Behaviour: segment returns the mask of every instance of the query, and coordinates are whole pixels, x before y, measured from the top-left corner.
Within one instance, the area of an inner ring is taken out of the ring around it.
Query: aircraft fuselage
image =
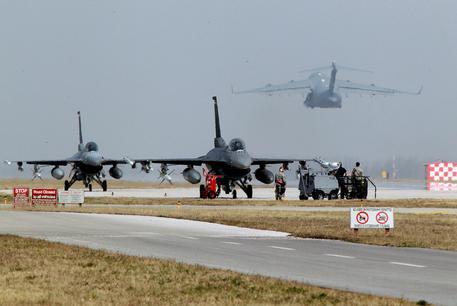
[[[321,72],[317,72],[310,75],[309,79],[310,79],[312,85],[310,89],[310,92],[307,96],[304,102],[305,106],[312,108],[342,108],[342,98],[341,94],[337,92],[337,88],[331,88],[331,81],[329,77]]]
[[[235,180],[239,180],[244,178],[250,173],[251,169],[252,159],[246,150],[242,150],[232,151],[227,147],[223,148],[215,148],[210,151],[206,154],[207,159],[214,160],[218,160],[218,162],[205,163],[209,171],[215,174],[224,176],[226,179]]]

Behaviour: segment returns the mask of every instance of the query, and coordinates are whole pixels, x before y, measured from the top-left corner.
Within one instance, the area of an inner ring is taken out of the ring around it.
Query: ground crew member
[[[352,176],[353,176],[359,179],[363,176],[363,170],[360,166],[360,162],[356,162],[355,166],[352,171]]]
[[[277,200],[282,198],[285,192],[286,188],[285,189],[286,184],[286,180],[284,171],[285,171],[283,167],[282,166],[279,168],[279,172],[275,175],[275,195]]]
[[[344,178],[343,178],[346,174],[347,173],[346,169],[342,166],[342,162],[339,162],[339,167],[334,174],[338,181],[338,183],[340,190],[340,198],[343,199],[346,193],[344,182]]]
[[[364,185],[363,174],[363,170],[360,166],[360,162],[356,162],[355,166],[352,171],[352,176],[354,180],[355,186],[355,188],[357,192],[357,197],[361,199],[361,195],[365,186]]]

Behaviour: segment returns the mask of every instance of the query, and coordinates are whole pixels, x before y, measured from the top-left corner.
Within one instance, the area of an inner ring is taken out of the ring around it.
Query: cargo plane
[[[266,86],[249,90],[239,91],[233,91],[234,94],[259,93],[268,95],[285,92],[292,92],[307,93],[304,104],[308,108],[342,108],[342,94],[365,94],[373,96],[378,95],[391,95],[398,94],[419,95],[422,91],[422,87],[416,92],[403,91],[391,88],[379,87],[373,84],[368,85],[356,83],[348,80],[343,80],[335,79],[339,68],[349,70],[365,72],[370,71],[341,66],[337,66],[335,62],[332,62],[331,66],[301,71],[304,72],[312,72],[308,78],[304,80],[292,81],[276,85],[268,84]],[[332,73],[329,76],[319,71],[330,68]]]

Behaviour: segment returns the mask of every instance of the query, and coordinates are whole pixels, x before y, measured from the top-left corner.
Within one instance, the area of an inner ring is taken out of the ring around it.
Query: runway
[[[147,198],[199,198],[199,188],[191,186],[187,188],[171,188],[149,189],[113,189],[107,192],[96,190],[93,192],[87,192],[84,194],[88,197],[124,197]],[[457,191],[430,191],[423,189],[393,189],[388,188],[384,189],[378,189],[376,195],[376,199],[412,199],[416,198],[425,199],[457,199]],[[274,200],[274,192],[273,188],[258,187],[254,187],[253,199],[270,200]],[[299,196],[299,192],[297,188],[291,187],[287,188],[285,200],[289,199],[298,200]],[[368,199],[375,199],[374,189],[369,189]],[[237,196],[240,198],[246,198],[245,194],[240,189]],[[232,198],[231,194],[227,195],[221,192],[220,198]],[[7,192],[11,195],[11,191],[2,191]]]
[[[423,249],[394,248],[362,245],[336,241],[289,238],[287,233],[257,230],[193,221],[153,217],[112,215],[3,211],[0,215],[0,233],[7,233],[120,252],[125,254],[174,259],[182,262],[269,276],[300,281],[316,285],[386,296],[403,297],[414,301],[422,299],[438,304],[455,305],[455,292],[457,292],[457,253]]]
[[[368,193],[368,199],[384,199],[388,200],[395,199],[457,199],[457,190],[442,191],[431,191],[425,189],[425,183],[377,182],[378,187],[376,193],[371,184]],[[109,189],[106,193],[100,189],[96,189],[92,192],[85,191],[85,197],[115,197],[138,198],[199,198],[199,187],[188,183],[188,187],[182,187],[172,186],[168,187],[135,189],[128,188],[120,189]],[[273,186],[256,185],[253,191],[253,199],[268,200],[275,200]],[[299,197],[299,191],[296,185],[291,184],[287,187],[285,200],[297,200]],[[13,194],[11,189],[0,190],[0,194]],[[240,190],[238,190],[238,197],[242,199],[246,199],[246,195]],[[221,191],[220,198],[232,198],[231,194],[226,194]]]

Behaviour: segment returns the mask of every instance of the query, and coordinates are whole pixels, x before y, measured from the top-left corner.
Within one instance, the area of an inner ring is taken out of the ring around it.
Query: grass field
[[[63,188],[64,180],[46,179],[42,180],[20,179],[0,179],[0,189],[11,189],[14,187],[22,186],[26,186],[32,188],[36,187],[39,188]],[[189,187],[189,184],[184,182],[175,183],[174,185],[164,184],[160,184],[156,181],[151,182],[141,181],[132,181],[108,179],[108,184],[109,188],[120,189],[118,188],[133,189],[140,189],[161,188],[180,187]],[[82,182],[78,181],[73,186],[73,188],[84,188]],[[99,188],[96,183],[93,188]]]
[[[173,208],[148,207],[144,208],[128,207],[93,207],[87,205],[82,207],[72,206],[54,208],[50,207],[30,208],[30,210],[102,213],[117,214],[146,215],[195,220],[238,226],[287,232],[298,237],[309,238],[342,240],[352,242],[388,246],[430,248],[457,251],[457,215],[433,214],[395,214],[395,228],[389,236],[385,236],[383,230],[360,230],[356,237],[349,228],[349,213],[339,212],[306,212],[276,211],[237,209],[223,209],[185,208],[177,205]]]
[[[392,200],[335,200],[331,201],[323,200],[318,201],[310,200],[306,201],[292,200],[276,201],[272,200],[242,199],[218,199],[210,200],[194,198],[155,198],[99,197],[89,197],[85,196],[85,204],[99,204],[122,205],[155,205],[177,205],[178,203],[182,205],[209,206],[269,206],[282,207],[286,206],[301,207],[358,207],[362,206],[371,207],[392,207],[415,208],[457,208],[457,200],[412,199]],[[9,194],[0,194],[0,204],[12,204],[12,196]]]
[[[177,263],[173,261],[141,258],[49,242],[3,235],[0,239],[0,261],[0,305],[7,305],[174,305],[321,305],[414,305],[413,303],[398,299],[372,296],[322,288],[289,281],[285,281],[264,277],[247,275],[221,270],[205,268],[200,266]]]

